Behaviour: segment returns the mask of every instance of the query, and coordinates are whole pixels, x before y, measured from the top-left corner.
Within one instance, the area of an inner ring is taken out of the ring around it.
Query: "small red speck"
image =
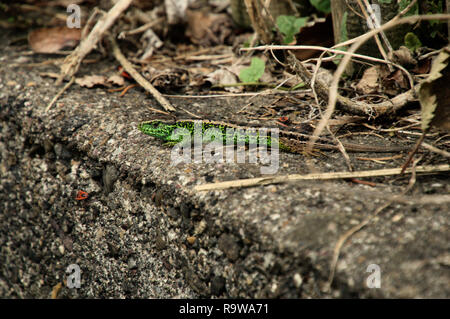
[[[290,123],[290,121],[289,117],[285,116],[281,116],[283,117],[279,117],[277,121],[278,124],[284,127],[288,127],[288,125],[286,125]]]
[[[75,199],[78,200],[83,200],[88,198],[88,193],[84,191],[80,190],[79,190]]]
[[[120,72],[121,70],[121,76],[128,79],[132,79],[132,77],[125,71],[123,69],[120,65],[118,68]]]

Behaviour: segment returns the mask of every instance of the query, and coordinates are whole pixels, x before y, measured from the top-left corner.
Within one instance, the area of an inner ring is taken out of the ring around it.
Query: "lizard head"
[[[151,121],[143,122],[138,125],[138,129],[145,134],[165,140],[169,139],[173,131],[176,127],[176,125],[165,122],[161,120],[153,120]]]

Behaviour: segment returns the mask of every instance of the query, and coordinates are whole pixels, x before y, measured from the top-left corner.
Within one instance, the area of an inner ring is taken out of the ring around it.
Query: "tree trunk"
[[[331,5],[335,43],[339,43],[354,38],[363,34],[370,30],[361,9],[356,0],[331,0]],[[397,1],[386,2],[373,0],[370,4],[379,6],[381,15],[381,25],[389,21],[398,13],[399,7]],[[404,42],[404,36],[410,26],[403,25],[386,32],[387,39],[394,50],[399,48]],[[375,40],[371,39],[358,50],[358,53],[374,57],[382,57]],[[384,50],[388,51],[380,36],[380,40],[383,44]],[[352,73],[350,68],[346,72]]]
[[[446,0],[446,10],[447,14],[450,14],[450,0]],[[450,22],[448,19],[447,23],[448,31],[448,38],[450,44]]]

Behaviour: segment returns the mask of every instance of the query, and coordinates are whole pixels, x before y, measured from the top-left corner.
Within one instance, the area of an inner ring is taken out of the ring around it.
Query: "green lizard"
[[[261,145],[263,144],[271,147],[275,139],[270,136],[260,136],[259,131],[255,128],[238,126],[227,123],[201,120],[203,121],[198,121],[197,128],[194,120],[162,121],[164,120],[154,120],[152,121],[144,122],[139,124],[138,128],[145,134],[159,138],[165,141],[165,144],[172,146],[183,141],[184,136],[181,134],[176,135],[173,134],[176,129],[184,129],[192,136],[201,132],[202,142],[211,142],[218,138],[224,145],[227,143],[248,145],[252,143],[256,145]],[[278,140],[279,148],[285,151],[290,151],[290,149]],[[209,133],[208,137],[207,130],[216,129],[218,134],[217,138]]]
[[[201,132],[203,142],[208,142],[221,138],[224,145],[231,140],[234,145],[241,143],[247,145],[251,143],[258,145],[266,145],[270,148],[274,142],[278,142],[280,151],[304,154],[304,148],[310,136],[302,133],[282,130],[278,130],[279,134],[279,138],[272,138],[269,133],[260,136],[260,128],[241,126],[225,122],[205,120],[179,119],[181,120],[155,120],[143,122],[138,125],[138,129],[145,134],[161,139],[167,143],[164,144],[173,146],[183,141],[184,136],[179,134],[172,135],[176,129],[183,129],[192,136]],[[342,143],[347,152],[396,152],[408,150],[408,147],[394,146],[387,147],[355,144],[349,143]],[[337,150],[338,148],[331,140],[324,138],[319,138],[319,142],[315,143],[314,148],[322,150]],[[219,134],[219,137],[206,136],[207,129],[216,129]]]

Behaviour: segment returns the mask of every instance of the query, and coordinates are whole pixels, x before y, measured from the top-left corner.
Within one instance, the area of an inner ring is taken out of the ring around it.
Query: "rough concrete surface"
[[[446,298],[450,297],[449,203],[428,199],[450,194],[449,175],[418,176],[413,191],[377,216],[373,222],[350,238],[342,248],[331,292],[322,291],[328,279],[334,247],[338,238],[407,186],[410,177],[383,177],[370,179],[378,183],[376,187],[342,181],[302,182],[200,193],[193,190],[193,186],[213,182],[260,176],[259,164],[188,164],[170,165],[170,149],[154,138],[142,134],[136,129],[137,123],[154,115],[146,107],[159,108],[158,104],[141,90],[131,90],[123,98],[102,88],[88,89],[73,85],[47,113],[44,109],[58,91],[53,79],[40,76],[40,72],[58,72],[53,66],[15,67],[10,64],[23,60],[20,48],[13,47],[3,35],[0,57],[0,296],[10,298],[49,298],[53,295],[62,298],[211,298],[215,297],[284,298],[374,298],[415,297],[422,298]],[[231,117],[248,104],[248,98],[199,99],[195,100],[170,98],[175,107],[222,119]],[[302,155],[281,153],[279,174],[308,173]],[[324,171],[346,171],[345,162],[337,151],[313,159],[317,169]],[[81,288],[72,290],[66,286],[66,267],[75,263],[81,268]],[[358,161],[358,170],[401,166],[405,157],[380,164],[370,161]],[[370,264],[377,264],[381,272],[381,288],[372,290],[367,285]],[[96,65],[96,71],[85,65],[80,69],[80,75],[103,71],[116,66],[116,61],[104,61]],[[445,158],[425,152],[423,164],[445,164]],[[267,102],[273,96],[251,100],[253,110]],[[28,62],[45,61],[45,56],[27,56]],[[75,200],[80,189],[90,194],[87,199]],[[403,141],[411,146],[415,139]]]

